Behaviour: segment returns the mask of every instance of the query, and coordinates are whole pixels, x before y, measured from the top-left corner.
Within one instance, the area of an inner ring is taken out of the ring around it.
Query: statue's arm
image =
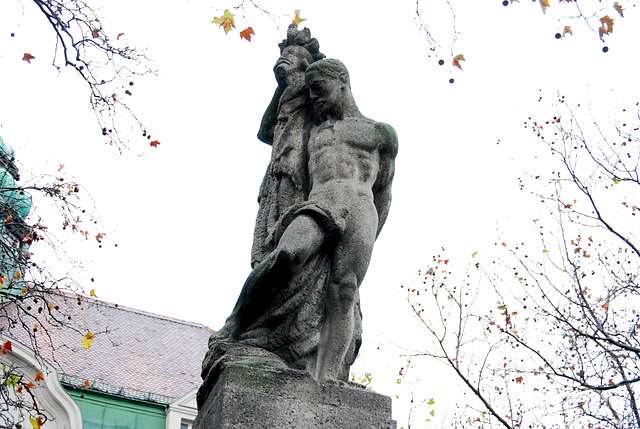
[[[285,89],[284,85],[279,85],[276,90],[271,101],[262,118],[259,131],[257,137],[263,142],[272,145],[274,136],[274,130],[277,123],[279,102],[282,95]]]
[[[378,215],[378,227],[376,237],[380,232],[388,215],[391,202],[391,186],[395,170],[395,159],[398,149],[398,138],[396,132],[390,125],[378,122],[375,126],[381,139],[379,147],[380,159],[380,166],[376,181],[373,187],[374,202]]]

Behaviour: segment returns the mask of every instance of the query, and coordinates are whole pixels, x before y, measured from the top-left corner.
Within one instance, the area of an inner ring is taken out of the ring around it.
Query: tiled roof
[[[84,387],[85,380],[89,382],[90,388],[121,395],[163,403],[169,403],[201,384],[200,373],[202,360],[207,349],[208,338],[214,331],[205,326],[112,304],[91,298],[65,295],[51,299],[60,309],[51,310],[53,314],[64,315],[65,323],[63,328],[40,320],[40,330],[37,334],[38,348],[43,356],[50,361],[64,374],[63,381]],[[31,346],[23,327],[10,329],[7,333]],[[95,337],[89,349],[85,349],[82,340],[89,330]],[[0,323],[5,324],[5,319],[1,318]]]

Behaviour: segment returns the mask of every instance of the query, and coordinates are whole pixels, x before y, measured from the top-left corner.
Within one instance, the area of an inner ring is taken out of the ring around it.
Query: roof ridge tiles
[[[80,294],[61,291],[57,293],[68,298],[74,298],[79,297],[93,303],[94,305],[115,308],[121,310],[127,311],[141,315],[186,325],[196,327],[200,327],[214,331],[216,331],[206,325],[200,323],[192,322],[177,318],[137,309],[127,306],[103,300],[96,297],[88,296]]]

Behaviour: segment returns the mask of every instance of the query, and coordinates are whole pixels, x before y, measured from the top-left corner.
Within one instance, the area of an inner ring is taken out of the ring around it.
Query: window
[[[184,420],[182,420],[182,422],[180,426],[180,429],[192,429],[193,422],[188,421]]]

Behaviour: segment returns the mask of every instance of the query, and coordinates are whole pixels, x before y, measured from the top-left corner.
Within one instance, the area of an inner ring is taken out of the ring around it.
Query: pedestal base
[[[373,392],[335,383],[319,384],[305,372],[291,369],[256,368],[249,364],[234,362],[226,365],[200,408],[193,429],[249,429],[286,428],[309,429],[323,428],[330,429],[396,429],[396,422],[391,419],[391,399]]]

